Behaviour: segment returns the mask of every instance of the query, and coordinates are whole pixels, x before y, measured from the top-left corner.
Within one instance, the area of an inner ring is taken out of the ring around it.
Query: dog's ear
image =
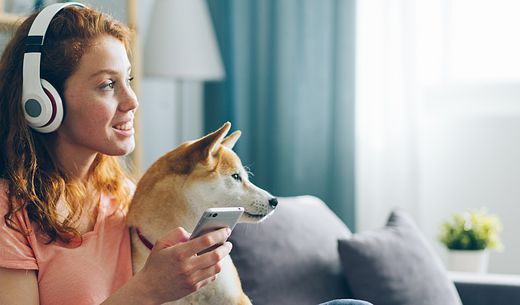
[[[191,144],[191,151],[197,151],[201,152],[200,159],[208,159],[212,157],[217,151],[224,138],[229,131],[231,126],[232,125],[228,121],[224,125],[217,130],[211,133],[196,141]]]
[[[190,142],[186,142],[164,156],[170,166],[171,170],[177,173],[184,174],[188,173],[200,162],[210,166],[214,161],[214,157],[228,132],[229,132],[231,125],[228,121],[224,125],[217,130],[199,139]],[[231,138],[238,138],[235,133],[229,137]]]
[[[230,122],[226,122],[224,125],[217,130],[207,136],[206,137],[210,138],[205,142],[210,144],[209,145],[206,149],[207,153],[206,154],[207,158],[216,154],[219,147],[222,143],[225,137],[229,131],[231,127],[231,126]]]
[[[240,137],[241,135],[241,131],[237,130],[223,140],[221,144],[226,147],[230,149],[233,149],[234,146]]]

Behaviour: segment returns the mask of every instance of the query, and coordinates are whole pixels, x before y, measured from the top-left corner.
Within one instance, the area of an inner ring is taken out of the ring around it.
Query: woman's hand
[[[134,280],[138,280],[142,285],[142,289],[148,296],[159,304],[170,301],[177,300],[194,292],[216,279],[217,275],[221,270],[221,261],[230,253],[232,246],[227,240],[231,231],[227,229],[222,229],[203,235],[189,241],[189,234],[183,228],[176,228],[164,237],[157,241],[143,268],[134,276]],[[197,255],[207,249],[220,244],[222,245],[206,253]]]

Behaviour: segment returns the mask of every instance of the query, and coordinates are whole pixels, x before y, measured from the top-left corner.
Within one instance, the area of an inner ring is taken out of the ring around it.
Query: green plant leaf
[[[477,211],[471,211],[463,213],[454,213],[450,221],[442,223],[440,233],[438,237],[441,242],[449,249],[454,250],[472,250],[495,249],[501,249],[502,245],[499,238],[499,234],[502,229],[501,223],[497,216],[488,214],[484,209]]]

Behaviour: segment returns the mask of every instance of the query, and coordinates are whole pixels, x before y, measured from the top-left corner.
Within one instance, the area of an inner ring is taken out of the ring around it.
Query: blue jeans
[[[348,299],[342,299],[340,300],[336,300],[330,301],[320,304],[321,305],[371,305],[373,304],[363,301]]]

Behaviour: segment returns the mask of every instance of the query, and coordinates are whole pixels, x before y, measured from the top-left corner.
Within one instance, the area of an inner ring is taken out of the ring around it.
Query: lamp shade
[[[219,50],[205,0],[156,0],[152,11],[148,34],[144,48],[144,73],[148,76],[159,76],[185,80],[218,80],[224,78],[224,72]]]

